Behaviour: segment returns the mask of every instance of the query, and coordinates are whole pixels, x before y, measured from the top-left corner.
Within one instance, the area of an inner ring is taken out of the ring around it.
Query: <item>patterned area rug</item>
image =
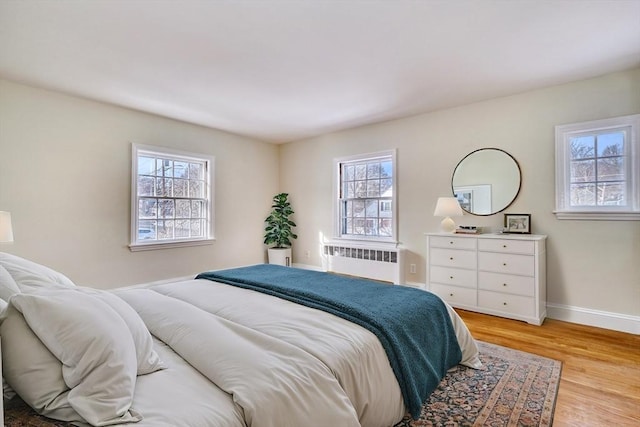
[[[420,419],[414,421],[408,416],[394,427],[453,426],[476,426],[527,427],[534,426],[547,427],[552,425],[553,416],[561,371],[561,362],[528,353],[478,341],[483,368],[476,370],[459,365],[451,369],[423,407]]]
[[[453,367],[424,406],[419,420],[412,420],[408,416],[394,427],[457,426],[546,427],[551,426],[561,371],[561,362],[491,344],[479,342],[480,356],[484,366],[478,370],[460,366]],[[51,420],[36,414],[17,397],[5,403],[5,427],[66,427],[72,424]]]

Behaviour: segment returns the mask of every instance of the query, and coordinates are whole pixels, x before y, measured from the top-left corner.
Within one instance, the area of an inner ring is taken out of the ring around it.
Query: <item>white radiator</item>
[[[395,284],[400,284],[404,283],[403,271],[403,250],[399,248],[377,247],[369,245],[364,246],[359,244],[333,243],[328,243],[324,245],[323,255],[324,269],[328,271],[343,274],[368,278],[378,280],[391,282]]]

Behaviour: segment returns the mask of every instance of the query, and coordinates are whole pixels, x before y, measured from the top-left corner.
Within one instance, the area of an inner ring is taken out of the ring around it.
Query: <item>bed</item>
[[[390,354],[389,340],[365,323],[317,306],[318,301],[292,301],[278,286],[284,276],[294,274],[295,288],[310,272],[283,267],[257,266],[207,273],[200,278],[137,289],[102,291],[76,286],[64,275],[30,261],[7,254],[0,254],[0,295],[3,380],[40,415],[81,425],[185,426],[393,426],[411,409],[411,388],[431,387],[420,379],[412,382],[403,376],[402,354],[411,356],[408,365],[420,365],[413,353]],[[450,328],[456,345],[441,348],[424,340],[426,325],[404,338],[436,355],[435,372],[441,379],[452,360],[476,368],[480,365],[477,346],[461,319],[449,306],[437,299],[446,314],[446,328]],[[376,294],[391,292],[415,312],[424,291],[313,272],[309,278],[315,289],[333,281],[348,289],[363,287]],[[255,277],[271,276],[276,288],[256,289]],[[415,313],[396,313],[403,335]],[[375,304],[367,302],[365,307],[375,311]]]

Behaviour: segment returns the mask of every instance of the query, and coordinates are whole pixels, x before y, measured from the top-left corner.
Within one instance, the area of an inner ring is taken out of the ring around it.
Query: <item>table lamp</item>
[[[455,222],[450,218],[453,216],[462,216],[463,212],[459,203],[456,197],[440,197],[437,202],[436,207],[434,212],[434,216],[445,217],[440,224],[443,231],[451,233],[455,232],[456,227]]]
[[[14,238],[13,237],[13,233],[11,220],[11,216],[10,212],[0,211],[0,242],[4,243],[13,242]]]

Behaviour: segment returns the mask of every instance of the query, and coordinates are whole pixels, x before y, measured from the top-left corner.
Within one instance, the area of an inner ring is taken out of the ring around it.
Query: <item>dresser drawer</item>
[[[530,276],[534,276],[535,270],[535,261],[533,256],[507,254],[488,252],[478,252],[478,269],[482,271],[488,271],[502,273],[522,275]]]
[[[473,288],[476,288],[477,279],[476,270],[461,269],[437,266],[432,266],[430,269],[430,281],[439,283],[440,284],[454,285]]]
[[[452,306],[468,310],[527,321],[532,324],[540,325],[544,320],[546,299],[545,244],[546,236],[538,235],[482,234],[473,235],[434,233],[426,233],[427,252],[426,279],[428,290],[438,295]]]
[[[444,248],[457,249],[476,250],[476,243],[477,239],[471,238],[458,237],[450,236],[431,236],[429,240],[431,248]]]
[[[530,317],[535,315],[535,302],[533,298],[487,291],[478,291],[478,305],[479,307],[502,312],[522,316],[526,316]]]
[[[477,291],[474,289],[452,286],[436,284],[431,284],[430,291],[434,293],[450,304],[456,306],[454,305],[476,306],[477,302]]]
[[[430,261],[431,265],[445,266],[450,267],[473,269],[477,269],[477,256],[475,251],[459,250],[454,250],[435,248],[430,251]]]
[[[485,251],[500,252],[514,254],[524,254],[533,255],[535,248],[535,242],[531,241],[525,241],[505,239],[481,239],[478,243],[478,250]]]
[[[480,271],[478,277],[478,289],[500,292],[532,297],[535,295],[535,281],[533,277],[512,275]]]

